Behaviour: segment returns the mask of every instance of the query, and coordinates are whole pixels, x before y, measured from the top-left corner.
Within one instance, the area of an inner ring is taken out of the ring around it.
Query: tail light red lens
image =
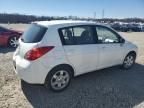
[[[24,58],[31,61],[35,60],[39,58],[50,51],[55,47],[53,46],[46,46],[48,47],[44,47],[34,48],[32,49],[26,53]]]

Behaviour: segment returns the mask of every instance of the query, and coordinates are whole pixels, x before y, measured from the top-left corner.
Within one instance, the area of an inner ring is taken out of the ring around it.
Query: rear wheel
[[[136,55],[133,53],[131,53],[127,55],[124,60],[122,67],[125,69],[130,69],[133,65],[135,63]]]
[[[8,46],[14,48],[16,48],[18,45],[18,37],[14,36],[12,37],[8,40]]]
[[[67,86],[68,88],[68,86],[70,82],[72,77],[71,70],[67,67],[57,67],[53,69],[49,74],[46,79],[45,84],[46,88],[49,88],[53,90],[54,91],[61,91],[65,89]]]

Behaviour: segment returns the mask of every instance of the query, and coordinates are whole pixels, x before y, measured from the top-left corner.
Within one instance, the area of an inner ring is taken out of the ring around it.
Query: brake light
[[[48,47],[44,47],[34,48],[32,49],[26,53],[24,58],[31,61],[35,60],[39,58],[54,48],[54,46],[46,46]]]

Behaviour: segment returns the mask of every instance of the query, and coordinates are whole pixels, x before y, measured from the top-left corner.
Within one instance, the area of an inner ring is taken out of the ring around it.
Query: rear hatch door
[[[37,24],[31,24],[28,28],[23,34],[21,38],[19,40],[19,45],[16,52],[17,54],[18,55],[23,58],[27,52],[33,48],[34,48],[38,47],[38,43],[41,41],[45,34],[47,30],[47,27],[42,26]]]

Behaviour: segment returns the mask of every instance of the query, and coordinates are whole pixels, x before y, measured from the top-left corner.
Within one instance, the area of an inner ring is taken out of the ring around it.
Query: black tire
[[[135,64],[136,54],[134,53],[129,53],[125,58],[123,62],[122,67],[124,69],[128,69],[133,68],[131,67]]]
[[[12,48],[16,48],[18,45],[18,39],[20,39],[16,36],[11,36],[8,40],[8,46]]]
[[[65,66],[59,66],[51,70],[47,77],[46,78],[45,82],[45,86],[47,89],[51,89],[52,91],[59,92],[65,89],[69,86],[71,79],[73,75],[71,69],[69,67]],[[63,80],[64,76],[61,80],[60,78],[62,77],[58,76],[59,73],[57,72],[62,72],[62,71],[66,73],[63,73],[63,75],[66,74],[70,77],[66,79],[68,80],[64,79]],[[56,85],[53,84],[55,80],[56,83],[62,83],[64,80],[66,83],[64,86],[61,84],[63,87],[55,87],[59,85],[60,84],[54,84]]]

